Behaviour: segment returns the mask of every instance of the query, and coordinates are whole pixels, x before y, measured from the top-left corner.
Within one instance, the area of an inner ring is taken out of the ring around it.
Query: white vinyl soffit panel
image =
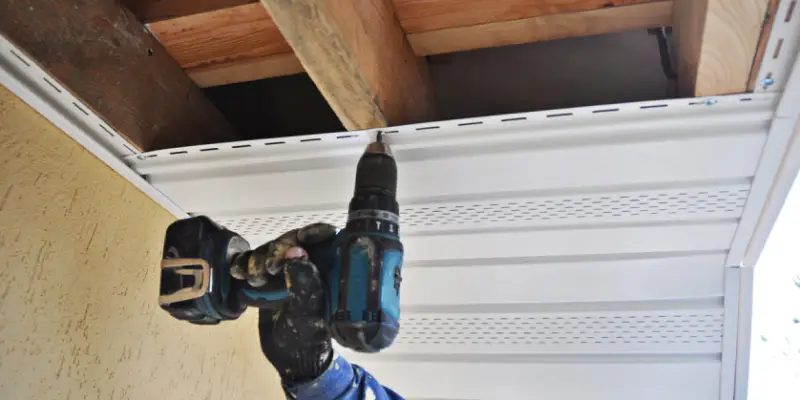
[[[395,345],[379,355],[344,354],[408,398],[465,399],[704,399],[733,398],[740,261],[728,260],[732,251],[743,254],[750,237],[746,230],[737,234],[743,216],[753,212],[747,229],[752,229],[793,131],[770,132],[780,93],[761,93],[700,99],[680,99],[476,118],[397,127],[385,131],[399,164],[399,201],[401,205],[401,234],[407,252],[402,293],[403,312],[401,333]],[[128,157],[126,161],[160,191],[191,214],[206,214],[257,245],[301,224],[323,221],[343,226],[359,156],[376,131],[361,131],[230,143],[165,150]],[[750,202],[754,183],[759,182],[757,199]]]

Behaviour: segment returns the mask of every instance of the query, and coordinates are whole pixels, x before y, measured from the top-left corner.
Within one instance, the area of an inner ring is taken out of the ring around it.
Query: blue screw
[[[717,104],[718,101],[715,99],[706,99],[704,102],[705,105],[710,106]]]
[[[769,87],[774,84],[774,79],[770,77],[766,77],[761,80],[761,84],[765,89]]]

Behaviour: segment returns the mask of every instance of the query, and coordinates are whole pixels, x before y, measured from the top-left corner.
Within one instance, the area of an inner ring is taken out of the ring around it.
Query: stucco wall
[[[165,227],[174,219],[171,215],[0,85],[0,399],[281,399],[276,375],[261,355],[257,340],[254,313],[248,313],[241,320],[214,327],[197,327],[175,321],[157,307],[156,298],[158,290],[160,249]]]

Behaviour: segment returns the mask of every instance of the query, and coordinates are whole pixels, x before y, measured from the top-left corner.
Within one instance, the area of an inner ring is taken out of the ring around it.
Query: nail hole
[[[640,109],[647,109],[660,108],[664,108],[669,106],[666,104],[657,104],[655,105],[650,105],[640,106]]]
[[[113,137],[116,135],[112,132],[102,124],[99,124],[100,127],[112,137]]]
[[[263,144],[267,146],[273,145],[284,144],[286,143],[283,141],[278,141],[276,142],[267,142]]]
[[[73,102],[72,104],[79,110],[83,113],[88,116],[90,114],[80,106],[77,103]]]
[[[306,139],[301,139],[300,142],[308,142],[321,141],[321,138],[310,138]]]
[[[782,37],[778,42],[776,46],[775,50],[772,56],[773,59],[777,59],[779,57],[782,47],[784,40]]]
[[[479,125],[484,123],[481,121],[475,121],[477,122],[459,123],[458,126],[462,126]]]
[[[240,145],[230,146],[234,149],[243,148],[248,148],[252,146],[249,144],[245,144],[247,145]]]
[[[439,126],[430,126],[428,127],[422,127],[416,128],[417,131],[428,130],[439,129]]]
[[[790,3],[788,10],[787,9],[787,14],[784,21],[786,22],[790,22],[793,16],[793,13],[797,2],[798,1],[794,0]]]
[[[154,53],[152,48],[148,48],[147,50],[148,56],[153,56]]]
[[[174,151],[176,152],[171,152],[168,154],[173,155],[186,154],[189,152],[187,151]]]
[[[10,50],[11,53],[22,62],[25,66],[30,67],[31,65],[24,59],[18,54],[13,50]]]
[[[219,149],[215,147],[216,148],[208,148],[200,149],[200,152],[213,151],[215,151]]]
[[[43,77],[43,80],[50,86],[59,93],[62,93],[62,90],[61,90],[53,84],[50,80],[45,77]]]
[[[591,112],[593,113],[601,113],[616,112],[620,110],[617,108],[613,108],[615,109],[609,109],[595,110]]]
[[[516,118],[512,118],[502,119],[501,122],[507,122],[516,121],[525,120],[528,118],[526,117],[514,117]]]
[[[552,118],[568,116],[572,116],[574,114],[570,112],[567,113],[559,113],[549,114],[545,117],[550,118]]]

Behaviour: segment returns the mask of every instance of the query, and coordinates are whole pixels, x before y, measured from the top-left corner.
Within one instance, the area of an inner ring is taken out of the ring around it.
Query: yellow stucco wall
[[[171,215],[0,85],[0,399],[281,399],[276,375],[261,355],[255,330],[255,312],[248,312],[242,319],[215,327],[198,327],[173,320],[157,306],[160,250],[165,228],[174,219]]]

